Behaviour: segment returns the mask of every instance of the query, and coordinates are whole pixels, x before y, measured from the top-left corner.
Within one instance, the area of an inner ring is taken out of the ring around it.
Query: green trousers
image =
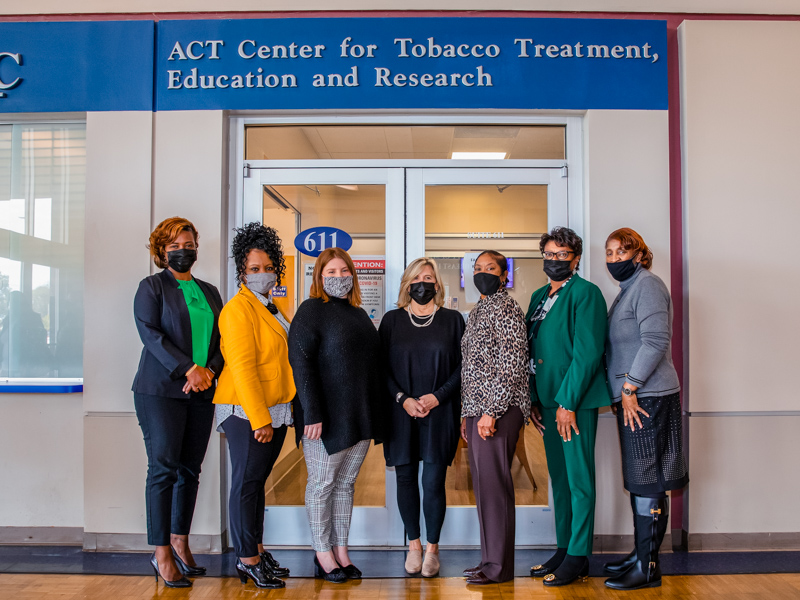
[[[585,409],[576,411],[576,420],[580,435],[572,431],[572,441],[566,442],[559,436],[556,425],[556,409],[542,408],[543,424],[545,425],[544,440],[548,469],[553,490],[556,531],[558,548],[567,548],[568,554],[575,556],[589,556],[592,552],[596,492],[595,479],[595,446],[598,417],[598,409]]]

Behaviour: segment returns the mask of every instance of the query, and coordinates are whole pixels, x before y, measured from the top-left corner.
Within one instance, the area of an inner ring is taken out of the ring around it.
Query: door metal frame
[[[387,187],[386,222],[386,311],[393,307],[404,266],[409,260],[424,253],[424,200],[409,189],[434,181],[441,175],[461,171],[462,176],[457,183],[479,183],[473,178],[488,175],[480,183],[491,184],[495,175],[505,174],[504,180],[535,175],[533,183],[541,183],[545,172],[548,185],[567,203],[566,222],[552,220],[550,187],[548,191],[548,227],[558,224],[571,226],[589,245],[589,233],[585,226],[583,183],[583,113],[552,115],[513,114],[485,116],[443,113],[428,115],[316,115],[261,116],[235,115],[228,120],[229,150],[229,188],[226,226],[221,233],[229,244],[222,250],[229,298],[236,290],[232,275],[236,269],[226,252],[233,237],[232,228],[263,217],[244,201],[253,194],[261,173],[270,171],[269,181],[277,185],[307,183],[312,172],[317,172],[312,182],[322,184],[351,183],[385,183]],[[244,161],[245,126],[254,124],[295,125],[325,124],[330,125],[443,125],[466,124],[505,125],[566,125],[566,160],[455,161],[451,160],[352,160]],[[352,546],[405,546],[404,529],[395,503],[396,481],[387,468],[385,507],[355,507],[360,509],[386,512],[373,518],[384,520],[386,527],[376,531],[374,519],[354,519],[351,534]],[[281,545],[309,545],[310,537],[304,507],[267,507],[267,520],[272,531],[265,542]],[[553,490],[548,483],[549,507],[523,507],[523,514],[517,513],[517,546],[551,546],[555,541],[555,529],[551,511]],[[443,534],[455,546],[478,546],[474,511],[450,507]],[[474,536],[455,541],[449,530],[474,531]],[[295,540],[292,544],[285,542],[290,531]],[[588,252],[580,266],[587,268]],[[535,540],[530,538],[531,530],[538,533]],[[363,179],[349,181],[352,177],[362,175]]]

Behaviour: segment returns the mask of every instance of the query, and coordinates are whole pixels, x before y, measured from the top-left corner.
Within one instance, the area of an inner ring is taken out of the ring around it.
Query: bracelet
[[[574,413],[575,411],[568,409],[562,405],[559,405],[560,408],[567,411],[567,412]]]
[[[187,376],[193,372],[198,366],[199,365],[195,364],[185,373],[185,376]]]

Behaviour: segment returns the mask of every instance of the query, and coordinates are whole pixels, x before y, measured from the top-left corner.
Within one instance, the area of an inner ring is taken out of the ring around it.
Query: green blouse
[[[205,296],[197,283],[193,280],[177,280],[178,284],[184,295],[189,313],[191,326],[192,340],[192,358],[194,363],[201,367],[205,367],[208,359],[208,354],[214,321],[214,315]]]

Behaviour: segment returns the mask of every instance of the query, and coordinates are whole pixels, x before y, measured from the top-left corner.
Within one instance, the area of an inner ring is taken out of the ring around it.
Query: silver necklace
[[[437,311],[438,311],[438,307],[435,308],[433,312],[429,316],[425,316],[421,317],[413,313],[413,311],[410,304],[406,307],[411,323],[416,327],[428,327],[432,323]],[[417,323],[414,319],[414,317],[421,320],[424,319],[428,319],[420,324]]]

